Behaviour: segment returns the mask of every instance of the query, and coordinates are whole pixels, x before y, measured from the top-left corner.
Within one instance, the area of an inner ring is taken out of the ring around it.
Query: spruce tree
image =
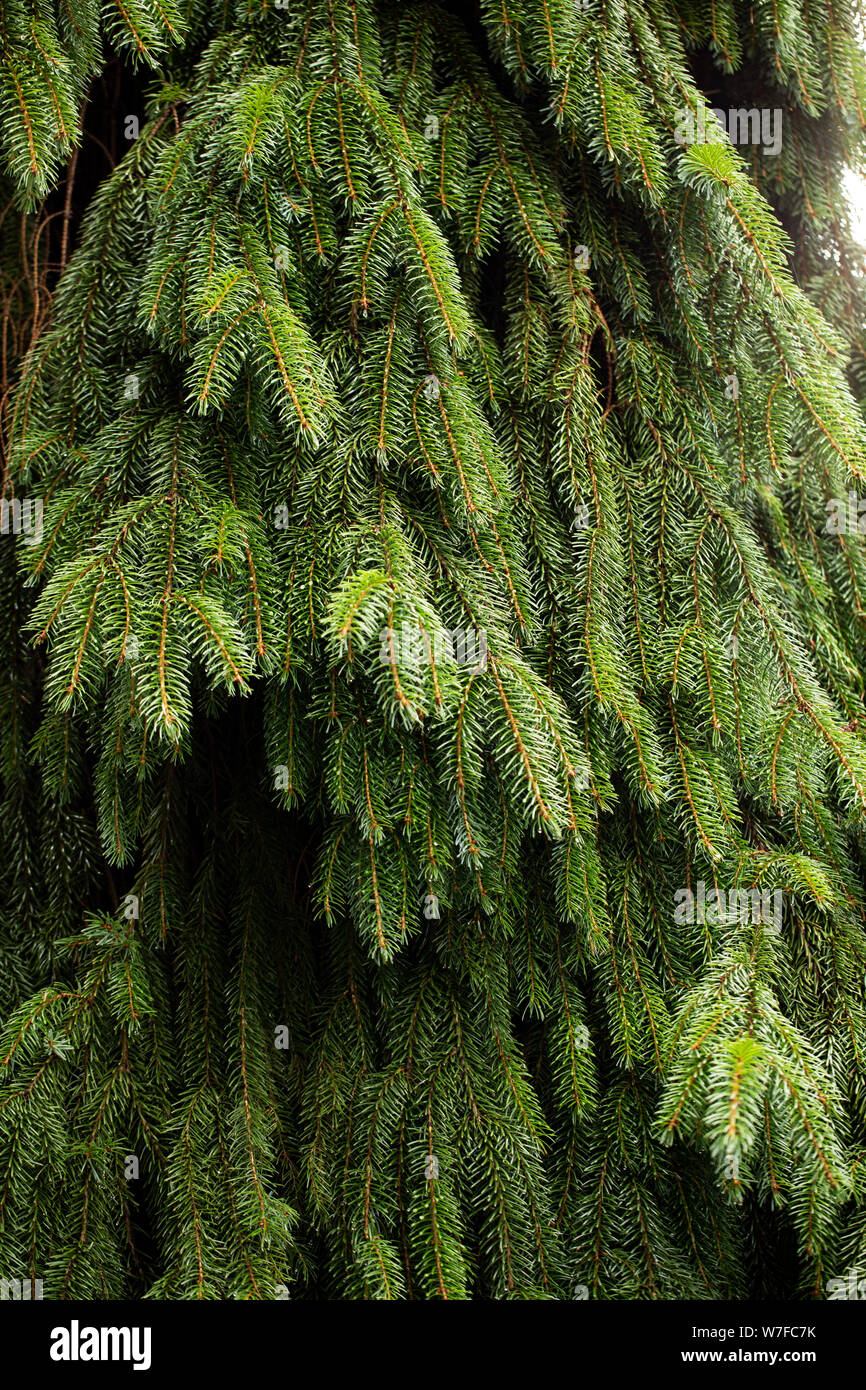
[[[855,3],[712,0],[482,0],[478,7],[378,0],[5,1],[0,18],[0,148],[9,192],[0,237],[4,312],[4,531],[0,544],[2,686],[0,856],[0,1272],[43,1279],[46,1298],[654,1299],[812,1298],[866,1259],[866,1010],[864,565],[857,492],[866,488],[863,278],[839,197],[843,163],[862,160],[866,77]],[[75,150],[90,84],[111,55],[144,85],[146,115],[125,156],[97,187],[56,285],[36,265],[44,209]],[[723,138],[707,106],[781,110],[778,153]]]

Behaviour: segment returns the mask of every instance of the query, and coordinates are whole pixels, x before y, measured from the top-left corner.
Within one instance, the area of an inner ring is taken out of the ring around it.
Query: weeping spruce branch
[[[15,0],[0,15],[0,153],[20,208],[37,213],[79,138],[80,109],[109,49],[147,81],[147,116],[123,160],[99,185],[7,409],[5,498],[40,500],[39,527],[1,538],[0,1274],[42,1278],[46,1298],[808,1298],[865,1259],[866,1019],[864,552],[858,527],[826,525],[838,501],[866,488],[863,280],[840,200],[844,163],[862,161],[866,74],[853,3],[780,11],[774,4],[501,0],[472,7],[329,0],[258,6],[140,1],[120,8]],[[705,74],[738,106],[780,108],[785,132],[776,152],[677,138]],[[17,243],[5,239],[0,282],[18,284]]]

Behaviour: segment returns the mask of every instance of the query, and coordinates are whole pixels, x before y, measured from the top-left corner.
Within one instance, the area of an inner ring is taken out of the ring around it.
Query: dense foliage
[[[7,511],[20,535],[0,537],[2,689],[0,855],[0,1274],[43,1278],[47,1298],[670,1298],[809,1297],[866,1257],[866,1153],[864,563],[856,494],[865,481],[863,283],[839,191],[844,162],[862,159],[866,74],[853,3],[719,0],[486,0],[475,10],[367,0],[134,0],[5,0],[0,21],[0,146],[16,200],[0,228],[8,350],[4,358]],[[74,150],[82,105],[108,50],[146,85],[147,108],[116,168],[99,183],[48,307],[34,256],[40,212]],[[780,151],[677,135],[707,104],[780,111]]]

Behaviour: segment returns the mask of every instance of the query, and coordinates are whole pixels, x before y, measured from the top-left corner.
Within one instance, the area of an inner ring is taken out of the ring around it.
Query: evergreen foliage
[[[863,831],[866,802],[862,537],[827,527],[829,505],[866,485],[863,283],[838,200],[841,161],[862,159],[866,73],[852,0],[796,5],[736,0],[482,0],[476,15],[426,3],[320,0],[274,4],[7,0],[0,18],[0,146],[25,224],[57,180],[105,44],[148,73],[147,121],[91,201],[76,247],[23,361],[6,424],[7,496],[45,501],[38,532],[0,540],[2,687],[0,857],[0,1271],[35,1274],[50,1298],[714,1298],[823,1296],[827,1280],[866,1260],[866,912]],[[721,142],[680,144],[677,123],[700,103],[700,60],[745,104],[785,108],[779,164]],[[783,904],[780,922],[676,910],[685,894],[756,892]],[[17,275],[13,239],[3,251],[4,286]]]

